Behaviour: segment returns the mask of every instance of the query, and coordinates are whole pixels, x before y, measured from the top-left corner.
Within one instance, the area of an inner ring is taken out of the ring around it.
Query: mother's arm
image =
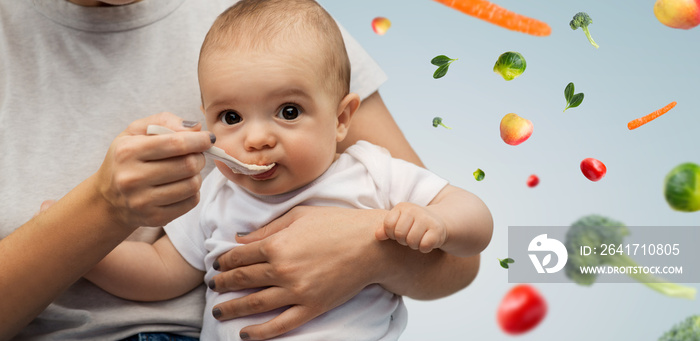
[[[247,327],[241,330],[241,338],[254,340],[270,338],[287,332],[344,303],[368,285],[377,283],[394,293],[417,299],[434,299],[449,295],[467,286],[476,276],[479,266],[479,255],[463,258],[450,255],[438,250],[424,254],[392,241],[378,242],[374,236],[374,230],[381,225],[388,210],[358,210],[324,207],[297,207],[267,226],[238,241],[247,244],[237,247],[220,257],[216,265],[221,272],[210,286],[221,292],[263,287],[267,288],[253,294],[218,305],[214,308],[217,318],[225,320],[267,311],[284,306],[291,307],[268,323]],[[349,135],[339,148],[340,152],[358,140],[366,140],[385,147],[395,156],[422,166],[420,159],[410,146],[378,94],[376,92],[364,100],[353,118]],[[485,205],[475,196],[475,202],[482,205],[477,220],[491,222],[491,217]]]
[[[192,130],[183,127],[181,119],[172,114],[162,113],[133,123],[113,142],[99,171],[84,181],[53,205],[0,241],[0,340],[9,339],[24,327],[58,296],[134,231],[139,225],[160,226],[196,206],[201,178],[199,174],[205,162],[201,152],[211,146],[210,135],[205,132],[193,132],[160,138],[145,138],[146,124],[160,124],[175,130]]]

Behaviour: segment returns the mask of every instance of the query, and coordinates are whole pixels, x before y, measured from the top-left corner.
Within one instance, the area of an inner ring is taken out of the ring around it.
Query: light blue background
[[[507,226],[567,226],[585,214],[603,214],[633,226],[677,226],[700,225],[700,212],[684,213],[671,210],[663,196],[663,178],[675,165],[690,161],[700,164],[698,98],[698,71],[700,27],[688,31],[668,28],[659,23],[653,13],[654,0],[594,1],[497,0],[499,6],[547,22],[553,29],[549,37],[536,37],[500,28],[428,0],[374,0],[320,1],[370,53],[390,77],[379,92],[416,151],[430,169],[484,199],[494,217],[493,241],[482,254],[482,268],[475,282],[466,289],[445,299],[426,302],[408,300],[409,324],[402,340],[507,340],[513,338],[501,332],[494,317],[501,298],[514,285],[507,282],[507,271],[499,266],[497,258],[507,257]],[[587,288],[573,284],[533,284],[546,298],[550,309],[544,321],[534,330],[516,338],[523,340],[653,340],[689,314],[700,313],[700,303],[665,297],[637,283],[613,284],[599,283]],[[519,146],[507,146],[499,137],[499,122],[510,111],[533,121],[534,128],[531,138]],[[509,83],[491,71],[498,56],[505,51],[519,51],[527,61],[526,72]],[[595,157],[606,164],[608,173],[599,183],[587,180],[578,169],[581,159]],[[580,10],[590,14],[594,22],[589,28],[600,49],[591,46],[581,30],[572,31],[568,22]],[[662,107],[674,100],[679,104],[667,114],[636,130],[628,131],[626,123]],[[435,80],[430,60],[441,53],[456,59],[445,78]],[[586,93],[582,106],[565,111],[563,90],[567,83],[575,82],[577,92]],[[393,24],[384,37],[374,34],[370,23],[377,15],[389,18]],[[431,127],[432,117],[440,115],[453,130]],[[525,182],[530,173],[539,175],[541,183],[530,189]],[[479,167],[487,174],[482,182],[475,181],[471,173]]]

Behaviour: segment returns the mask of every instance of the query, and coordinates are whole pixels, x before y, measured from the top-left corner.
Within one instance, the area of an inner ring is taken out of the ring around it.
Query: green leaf
[[[444,55],[440,55],[435,57],[431,60],[431,64],[438,66],[441,66],[449,63],[452,59]]]
[[[434,79],[438,79],[446,75],[447,72],[449,67],[449,64],[445,64],[437,68],[438,69],[434,72],[433,77]]]
[[[579,106],[582,102],[584,98],[584,94],[583,93],[579,93],[574,95],[573,96],[568,107],[571,108]]]
[[[564,92],[566,101],[567,101],[567,104],[570,103],[572,98],[574,94],[574,85],[571,81],[566,87]]]
[[[582,102],[584,98],[584,94],[582,93],[574,94],[574,85],[571,81],[566,87],[564,92],[567,103],[567,105],[564,110],[565,111],[570,108],[573,108],[579,106]]]
[[[516,262],[514,260],[510,258],[505,258],[507,259],[499,259],[500,266],[506,269],[510,268],[509,267],[508,263],[512,263]]]

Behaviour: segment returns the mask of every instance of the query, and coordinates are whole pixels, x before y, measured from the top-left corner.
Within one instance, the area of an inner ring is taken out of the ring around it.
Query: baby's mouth
[[[278,165],[275,163],[273,163],[274,166],[269,170],[259,174],[250,175],[250,177],[254,179],[255,180],[261,181],[266,180],[272,177],[275,173]]]

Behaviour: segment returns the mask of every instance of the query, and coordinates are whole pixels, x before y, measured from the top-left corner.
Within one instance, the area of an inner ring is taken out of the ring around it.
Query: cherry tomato
[[[544,318],[547,312],[547,305],[542,295],[533,287],[525,284],[521,284],[514,287],[505,295],[498,308],[497,317],[498,322],[503,331],[509,334],[522,334],[536,327]]]
[[[539,179],[537,175],[533,174],[528,177],[527,182],[526,182],[528,187],[534,187],[538,185],[539,183]]]
[[[580,167],[582,172],[585,177],[592,181],[598,181],[602,179],[605,175],[607,170],[605,165],[600,161],[596,159],[592,158],[586,158],[581,162]]]

